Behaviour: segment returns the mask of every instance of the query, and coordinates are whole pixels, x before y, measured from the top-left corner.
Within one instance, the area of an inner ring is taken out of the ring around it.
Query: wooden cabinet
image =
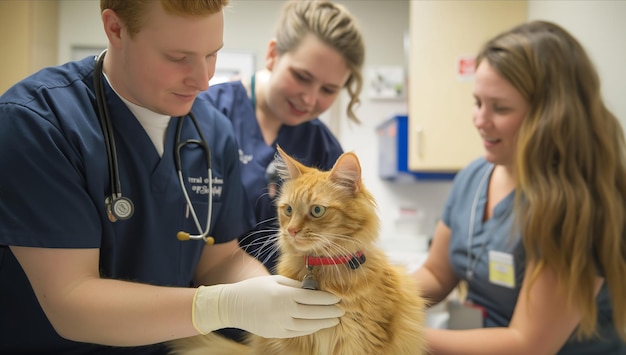
[[[5,0],[0,2],[0,52],[4,53],[0,57],[0,94],[4,93],[9,87],[37,70],[57,63],[58,29],[58,0]]]
[[[477,131],[472,123],[473,97],[473,80],[459,75],[457,66],[462,58],[473,57],[487,40],[497,34],[527,20],[527,1],[513,1],[421,0],[410,1],[409,64],[408,90],[409,102],[409,169],[415,171],[457,171],[484,153]]]
[[[411,171],[408,167],[408,117],[405,115],[395,115],[385,121],[377,127],[377,132],[379,147],[379,177],[384,180],[395,182],[412,182],[418,180],[450,180],[454,178],[455,173],[449,172],[423,171]]]

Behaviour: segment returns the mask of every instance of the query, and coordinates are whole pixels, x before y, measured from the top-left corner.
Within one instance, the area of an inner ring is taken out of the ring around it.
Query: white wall
[[[602,83],[603,96],[609,108],[620,120],[626,128],[626,20],[626,0],[600,0],[590,1],[570,0],[552,1],[534,0],[529,2],[529,19],[533,20],[538,19],[548,20],[558,23],[575,36],[587,50],[597,69]]]
[[[59,63],[63,63],[72,59],[72,46],[102,47],[106,47],[107,43],[107,39],[104,33],[100,15],[99,1],[91,0],[61,0],[59,6],[59,38],[58,59]]]
[[[433,232],[435,222],[441,211],[450,187],[450,182],[420,182],[401,185],[382,181],[378,177],[378,144],[375,128],[385,120],[395,114],[407,112],[406,101],[372,101],[364,94],[361,107],[356,111],[363,124],[357,125],[348,122],[343,109],[347,99],[345,95],[341,96],[338,103],[323,118],[336,132],[345,150],[354,150],[361,159],[365,182],[378,201],[382,223],[382,233],[385,243],[396,244],[399,238],[404,247],[417,245],[417,238],[409,242],[406,219],[400,218],[400,207],[419,209],[421,217],[421,227],[413,226],[414,234],[429,235]],[[529,18],[534,19],[542,18],[559,23],[572,32],[586,46],[597,65],[603,84],[604,93],[609,106],[622,121],[626,123],[626,101],[620,98],[626,90],[626,39],[626,22],[619,19],[626,14],[626,0],[592,0],[554,1],[538,0],[529,2]],[[363,30],[367,49],[366,67],[395,65],[404,66],[403,35],[408,30],[409,2],[397,0],[379,1],[340,0],[358,19]],[[231,6],[226,10],[225,49],[251,50],[257,53],[257,67],[263,66],[266,46],[273,33],[274,25],[283,1],[275,0],[231,0]],[[106,38],[103,33],[99,16],[99,2],[92,0],[60,0],[59,63],[71,59],[71,45],[96,46],[106,45]]]

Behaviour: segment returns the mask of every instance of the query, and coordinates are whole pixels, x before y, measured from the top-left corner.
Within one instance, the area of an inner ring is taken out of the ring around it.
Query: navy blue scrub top
[[[276,247],[270,240],[277,230],[277,215],[274,199],[268,193],[268,180],[267,171],[277,152],[276,148],[277,144],[287,153],[305,165],[327,170],[331,169],[337,159],[343,152],[339,143],[327,126],[317,118],[296,126],[282,125],[275,141],[271,145],[265,144],[256,116],[253,104],[241,82],[237,81],[214,85],[200,95],[213,103],[215,107],[231,120],[234,128],[239,150],[243,181],[250,205],[254,208],[256,224],[254,230],[240,237],[240,244],[244,249],[264,263],[273,272],[278,254],[272,250]]]
[[[114,130],[122,193],[134,202],[135,212],[130,219],[111,223],[106,215],[104,199],[110,195],[108,161],[98,118],[93,87],[94,57],[42,70],[8,90],[0,99],[0,193],[0,353],[42,351],[58,353],[137,352],[141,350],[163,352],[163,347],[115,348],[72,342],[59,337],[47,320],[24,273],[7,245],[55,248],[100,248],[100,271],[103,277],[157,285],[190,287],[204,241],[178,241],[176,235],[180,230],[198,234],[193,218],[189,215],[174,163],[175,129],[178,118],[172,118],[167,129],[163,157],[159,156],[151,140],[138,121],[105,81],[105,90]],[[210,233],[218,244],[232,240],[251,228],[253,221],[241,182],[236,140],[230,122],[204,99],[197,98],[192,108],[211,150],[213,182],[213,214]],[[206,224],[208,189],[208,177],[203,150],[194,145],[186,145],[181,152],[185,185],[204,229]],[[185,117],[181,140],[199,137],[190,117]]]

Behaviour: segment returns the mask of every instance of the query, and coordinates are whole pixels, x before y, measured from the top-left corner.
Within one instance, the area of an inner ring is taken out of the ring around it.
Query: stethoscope
[[[206,140],[193,113],[189,112],[187,116],[180,117],[177,123],[174,160],[180,184],[190,213],[200,234],[191,234],[183,231],[177,232],[178,240],[202,239],[208,244],[213,244],[214,238],[209,236],[210,224],[212,216],[212,195],[213,185],[210,150]],[[111,195],[105,198],[105,204],[108,217],[111,222],[130,219],[134,212],[134,205],[130,199],[122,195],[116,148],[112,124],[107,106],[103,80],[103,63],[106,52],[106,49],[96,57],[96,64],[94,74],[94,87],[98,110],[99,121],[102,129],[108,162]],[[206,161],[208,174],[208,209],[206,227],[202,228],[184,183],[180,150],[188,144],[194,144],[203,149]],[[189,116],[201,139],[191,139],[181,142],[181,133],[184,119]]]
[[[474,258],[471,252],[472,244],[473,240],[475,223],[476,211],[478,203],[479,198],[484,187],[493,169],[491,168],[486,170],[480,181],[480,182],[474,196],[472,205],[470,213],[467,248],[466,277],[468,281],[472,279],[474,274],[474,270],[480,256],[484,251],[487,244],[488,238],[485,238],[480,248],[479,254]]]
[[[474,196],[470,213],[469,224],[467,248],[466,276],[466,278],[469,281],[473,279],[475,269],[479,259],[485,251],[487,244],[491,238],[491,231],[495,226],[491,228],[491,230],[486,232],[487,236],[480,247],[479,252],[476,256],[473,256],[471,252],[472,248],[475,224],[475,221],[479,198],[494,168],[492,167],[485,171],[480,181]],[[511,208],[509,206],[504,215],[507,216],[511,212]]]

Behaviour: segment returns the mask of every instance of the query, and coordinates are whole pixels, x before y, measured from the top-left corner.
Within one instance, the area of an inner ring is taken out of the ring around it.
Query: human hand
[[[315,290],[308,290],[300,288],[300,282],[278,275],[272,275],[248,279],[237,283],[212,286],[200,286],[196,292],[193,309],[193,323],[197,330],[204,333],[227,327],[239,328],[266,338],[288,338],[310,334],[322,329],[336,326],[344,312],[335,305],[341,299],[327,292]]]

